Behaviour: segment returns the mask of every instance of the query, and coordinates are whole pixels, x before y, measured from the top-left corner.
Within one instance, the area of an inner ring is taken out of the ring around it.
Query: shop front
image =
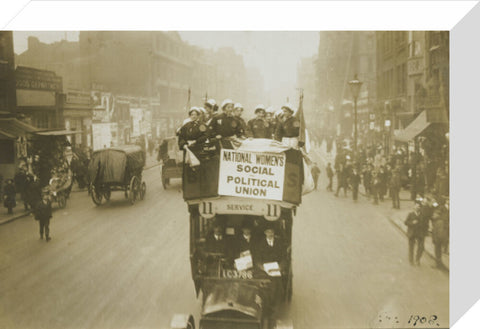
[[[63,115],[65,123],[65,129],[76,133],[72,133],[69,137],[70,142],[74,148],[80,148],[91,147],[91,135],[93,110],[91,98],[91,94],[88,92],[74,91],[67,91],[63,111]]]
[[[62,78],[56,75],[53,71],[41,70],[28,67],[18,66],[15,71],[16,85],[16,93],[17,113],[21,115],[29,124],[41,129],[60,129],[64,127],[63,114]]]
[[[17,169],[23,162],[27,163],[27,157],[28,141],[32,134],[39,130],[34,127],[14,118],[0,118],[0,175],[3,181],[10,178],[14,178]]]

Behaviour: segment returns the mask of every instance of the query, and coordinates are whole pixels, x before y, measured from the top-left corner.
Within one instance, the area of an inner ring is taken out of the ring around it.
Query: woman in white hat
[[[207,138],[207,129],[206,125],[200,121],[201,110],[196,107],[192,107],[189,112],[189,121],[184,124],[180,129],[178,135],[178,143],[180,148],[184,149],[187,145],[193,147],[198,146],[205,142]]]
[[[298,119],[293,116],[294,112],[293,108],[290,104],[286,104],[282,106],[283,116],[283,121],[278,124],[275,134],[275,139],[282,142],[295,147],[298,145],[298,139],[300,131],[300,123]]]
[[[233,115],[234,104],[232,100],[227,99],[222,102],[222,113],[214,116],[210,124],[212,137],[215,137],[219,139],[224,137],[239,136],[243,135],[241,125],[237,119]]]

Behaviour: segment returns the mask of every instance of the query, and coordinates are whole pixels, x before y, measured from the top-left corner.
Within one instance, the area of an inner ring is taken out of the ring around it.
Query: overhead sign
[[[91,97],[90,93],[73,91],[68,91],[66,97],[66,103],[69,104],[73,104],[90,105],[91,103]]]
[[[282,200],[283,196],[284,179],[286,159],[285,154],[281,153],[269,153],[251,152],[222,149],[220,163],[218,193],[220,195],[224,195],[259,199]]]
[[[18,66],[15,71],[16,87],[18,89],[38,90],[49,91],[62,91],[62,78],[56,75],[54,71],[41,70],[28,67]]]
[[[199,211],[203,218],[211,218],[218,214],[230,214],[228,215],[236,214],[260,216],[264,216],[267,220],[274,221],[280,217],[282,205],[285,209],[289,207],[286,203],[274,201],[265,203],[265,201],[245,198],[232,198],[227,197],[219,199],[204,200],[199,203]]]

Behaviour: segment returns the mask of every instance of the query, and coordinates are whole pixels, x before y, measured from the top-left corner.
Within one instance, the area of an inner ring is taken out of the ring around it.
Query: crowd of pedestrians
[[[356,158],[346,142],[337,143],[337,151],[334,164],[326,163],[326,175],[328,179],[327,191],[335,192],[336,197],[343,196],[348,198],[350,191],[353,201],[358,202],[359,188],[373,205],[378,205],[388,199],[392,200],[392,209],[400,209],[401,205],[400,196],[400,190],[415,188],[416,193],[415,197],[414,208],[408,215],[404,222],[407,228],[408,246],[408,260],[412,266],[419,266],[424,249],[425,237],[431,232],[436,262],[435,267],[441,270],[448,270],[442,260],[442,253],[448,253],[449,235],[449,186],[448,163],[439,167],[436,172],[433,183],[428,187],[426,183],[423,161],[419,161],[414,171],[407,160],[404,149],[397,149],[392,156],[385,157],[381,149],[359,147],[358,155]],[[336,175],[336,190],[333,190],[333,179]]]

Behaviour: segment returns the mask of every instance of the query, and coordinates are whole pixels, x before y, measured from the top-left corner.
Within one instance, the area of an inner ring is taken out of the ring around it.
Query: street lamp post
[[[360,90],[363,83],[363,82],[359,81],[357,75],[358,74],[355,74],[354,79],[348,82],[354,99],[354,152],[355,158],[357,155],[357,102]]]

